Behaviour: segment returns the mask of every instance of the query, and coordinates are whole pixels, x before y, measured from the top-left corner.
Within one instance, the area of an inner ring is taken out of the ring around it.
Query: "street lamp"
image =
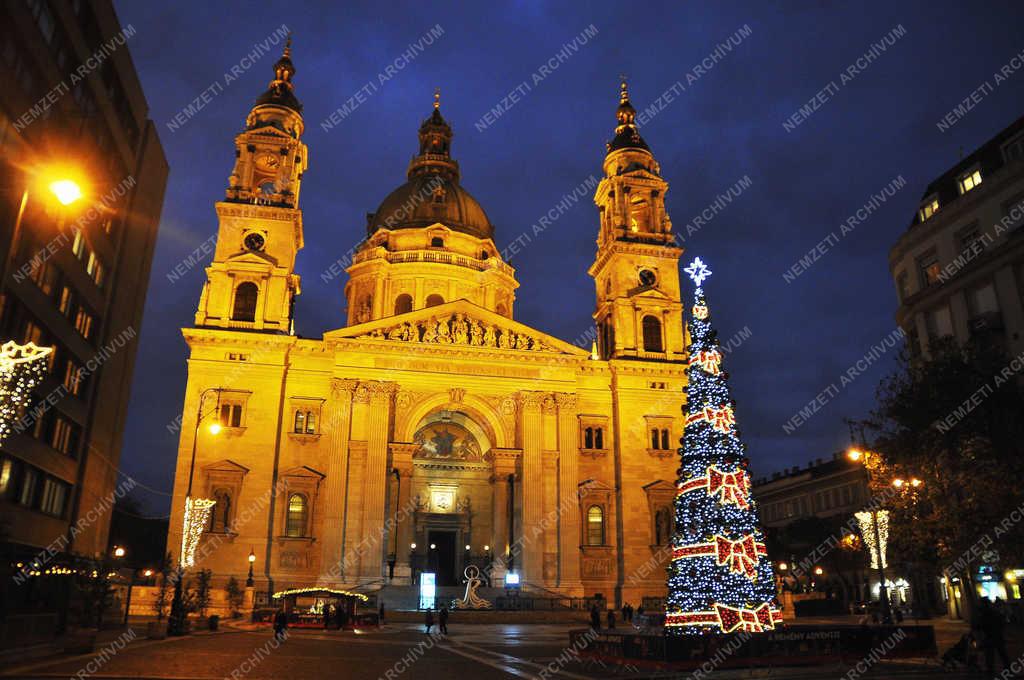
[[[178,635],[183,633],[185,618],[187,614],[184,609],[183,594],[183,580],[185,568],[193,565],[195,549],[215,501],[202,498],[192,499],[192,492],[199,431],[204,418],[220,410],[220,394],[226,390],[220,386],[203,390],[199,395],[192,447],[183,518],[181,550],[178,562],[174,594],[169,619],[169,634]],[[218,396],[217,403],[214,408],[204,413],[203,408],[207,395],[215,391]],[[220,430],[220,424],[215,422],[208,430],[215,436]]]
[[[256,557],[252,546],[248,557],[249,568],[248,566],[248,575],[246,583],[246,587],[250,588],[254,587],[254,575],[253,570]]]
[[[114,549],[113,554],[115,558],[122,558],[125,556],[126,552],[124,548],[120,546],[116,546]]]

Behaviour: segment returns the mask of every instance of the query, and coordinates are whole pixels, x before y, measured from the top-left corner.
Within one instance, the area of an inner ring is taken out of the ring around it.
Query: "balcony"
[[[478,271],[495,270],[511,277],[515,274],[513,268],[494,256],[484,260],[460,254],[436,250],[417,250],[389,251],[380,246],[362,251],[355,256],[354,264],[380,259],[384,259],[391,264],[429,262],[445,264],[462,267]]]

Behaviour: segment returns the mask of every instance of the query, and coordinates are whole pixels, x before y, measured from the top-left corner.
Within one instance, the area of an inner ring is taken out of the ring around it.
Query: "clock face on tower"
[[[654,272],[648,269],[644,269],[640,271],[638,276],[640,284],[645,287],[653,286],[656,282],[657,278]]]
[[[276,154],[272,153],[262,153],[256,159],[256,164],[261,168],[267,170],[274,170],[278,167],[280,160]]]
[[[247,249],[253,251],[261,251],[265,244],[265,240],[263,236],[256,232],[251,232],[244,237],[244,244]]]

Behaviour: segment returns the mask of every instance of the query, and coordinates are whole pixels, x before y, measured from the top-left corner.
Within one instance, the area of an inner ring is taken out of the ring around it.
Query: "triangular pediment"
[[[209,464],[203,467],[204,471],[208,473],[213,472],[220,472],[237,473],[243,475],[248,473],[249,469],[229,459],[224,459],[217,462]]]
[[[248,135],[273,136],[289,140],[293,139],[292,136],[271,124],[267,123],[246,131]]]
[[[292,478],[324,479],[326,475],[314,469],[307,466],[298,466],[289,469],[281,473],[281,477]]]
[[[649,493],[653,491],[664,491],[673,492],[676,490],[676,486],[671,482],[664,480],[657,480],[655,481],[643,486],[644,491]]]
[[[278,265],[277,259],[262,251],[243,251],[229,256],[225,260],[237,264],[249,264],[263,266],[269,265],[273,267]]]
[[[353,339],[382,340],[413,344],[438,344],[515,351],[556,353],[584,357],[590,353],[576,346],[486,309],[464,299],[452,302],[380,319],[325,333],[324,339]]]
[[[633,298],[642,298],[655,299],[661,301],[671,301],[670,296],[655,287],[637,287],[630,290],[628,294]]]

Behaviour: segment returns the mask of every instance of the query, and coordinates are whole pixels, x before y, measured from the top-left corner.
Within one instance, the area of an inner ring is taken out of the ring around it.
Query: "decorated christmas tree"
[[[690,334],[686,419],[675,503],[676,526],[672,541],[672,557],[668,569],[668,596],[666,608],[666,632],[675,635],[741,631],[758,632],[771,629],[782,620],[776,603],[774,573],[768,559],[756,506],[750,495],[748,464],[736,425],[727,374],[721,369],[722,357],[701,284],[712,273],[698,257],[684,270],[696,284]]]

